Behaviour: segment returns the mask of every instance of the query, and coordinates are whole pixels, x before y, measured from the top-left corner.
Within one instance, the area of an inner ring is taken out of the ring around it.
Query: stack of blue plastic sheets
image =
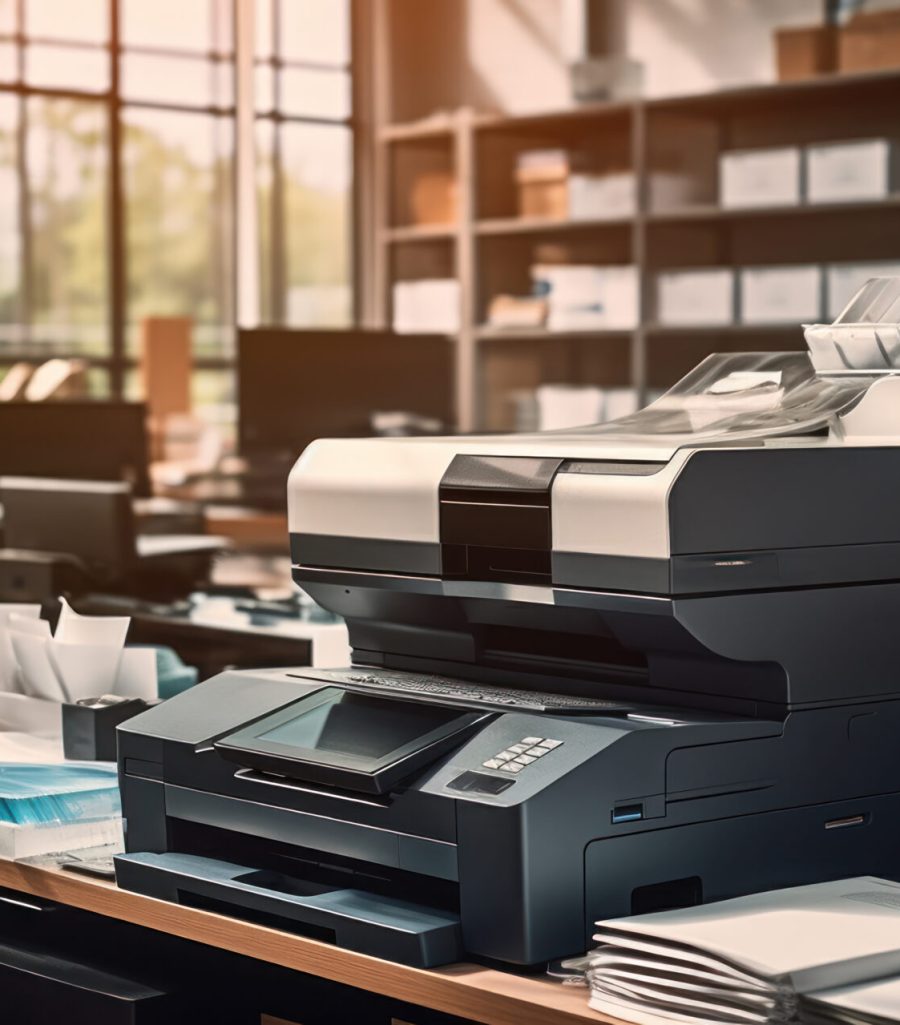
[[[113,767],[81,764],[57,764],[53,765],[4,763],[0,765],[0,823],[12,823],[18,825],[41,824],[56,824],[113,817],[121,814],[121,805],[116,772]]]

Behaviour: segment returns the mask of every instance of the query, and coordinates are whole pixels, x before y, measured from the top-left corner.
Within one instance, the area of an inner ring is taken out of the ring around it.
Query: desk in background
[[[76,610],[85,614],[130,616],[129,643],[161,645],[172,648],[186,664],[197,667],[200,679],[206,679],[230,668],[278,667],[311,665],[328,667],[349,665],[350,653],[346,626],[342,620],[311,603],[295,607],[292,615],[287,610],[268,612],[264,604],[238,598],[197,596],[182,602],[156,603],[104,595],[89,595],[75,602]]]

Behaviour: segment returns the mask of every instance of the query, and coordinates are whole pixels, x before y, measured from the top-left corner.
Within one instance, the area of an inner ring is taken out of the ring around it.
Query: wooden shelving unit
[[[655,311],[655,276],[665,270],[900,259],[900,192],[868,202],[727,209],[718,205],[718,158],[722,151],[897,136],[896,110],[900,107],[900,71],[848,76],[832,75],[804,82],[728,90],[712,94],[583,106],[554,112],[507,117],[464,110],[422,122],[385,125],[377,135],[386,193],[376,211],[383,289],[377,314],[386,325],[391,322],[391,287],[396,280],[437,276],[458,278],[461,288],[461,322],[457,350],[458,421],[462,430],[511,428],[512,393],[549,381],[635,387],[641,395],[669,385],[707,353],[720,351],[800,349],[803,343],[798,324],[734,324],[721,327],[660,325]],[[529,266],[550,251],[576,263],[633,264],[639,273],[641,317],[634,330],[553,332],[542,328],[498,329],[485,324],[490,297],[501,292],[527,294]],[[584,219],[519,218],[513,174],[517,153],[537,148],[560,148],[579,153],[588,167],[625,166],[636,175],[637,203],[633,216]],[[456,188],[456,219],[450,224],[414,225],[403,198],[416,174],[440,168],[452,173]],[[682,176],[689,194],[665,203],[659,179],[673,171]]]

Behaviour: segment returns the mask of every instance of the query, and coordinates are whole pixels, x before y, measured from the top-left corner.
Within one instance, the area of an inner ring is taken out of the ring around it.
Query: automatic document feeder
[[[871,281],[834,325],[807,327],[808,353],[712,356],[645,411],[611,424],[533,436],[319,441],[307,449],[289,477],[290,528],[295,578],[323,606],[347,618],[354,667],[226,673],[119,726],[119,753],[128,853],[116,860],[120,887],[259,920],[363,952],[423,966],[469,957],[528,967],[589,946],[593,920],[855,874],[898,877],[900,858],[900,282]]]

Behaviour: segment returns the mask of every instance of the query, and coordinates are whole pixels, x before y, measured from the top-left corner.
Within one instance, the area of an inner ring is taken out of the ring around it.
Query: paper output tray
[[[341,889],[306,883],[288,876],[194,855],[178,853],[133,853],[115,857],[117,884],[124,889],[177,903],[255,920],[271,926],[322,939],[346,949],[418,967],[430,967],[460,960],[463,953],[458,915],[355,889]]]

